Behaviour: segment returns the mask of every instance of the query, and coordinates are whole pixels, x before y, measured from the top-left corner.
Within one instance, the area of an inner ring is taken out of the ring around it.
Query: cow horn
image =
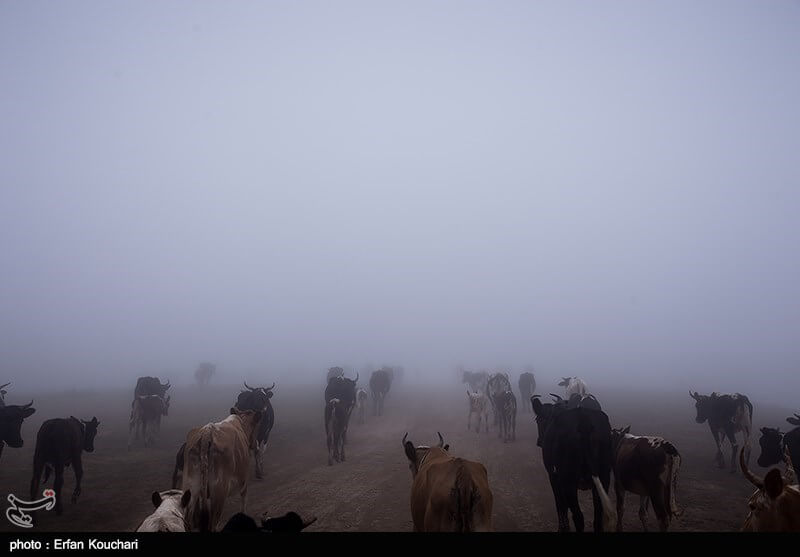
[[[31,402],[23,406],[21,407],[25,409],[26,409],[31,407],[34,401],[32,399]]]
[[[360,375],[357,371],[357,375],[354,381],[354,383],[357,383],[358,382],[359,376]]]
[[[539,398],[542,396],[538,394],[535,394],[530,397],[532,398]]]
[[[408,433],[406,432],[402,440],[402,444],[405,448],[405,444],[407,439]]]
[[[744,457],[744,446],[740,451],[740,455],[739,459],[741,468],[746,479],[747,479],[754,485],[759,489],[763,489],[764,485],[764,481],[749,471],[746,465]]]
[[[556,394],[550,393],[550,396],[557,402],[563,401],[563,398]]]
[[[2,389],[6,387],[12,383],[10,382],[2,385],[0,385],[0,389]]]
[[[442,446],[443,448],[444,442],[441,432],[437,432],[439,439],[439,445],[437,445],[441,448]]]
[[[275,382],[272,383],[274,384],[270,387],[264,390],[270,391],[274,388],[276,384],[275,383]]]
[[[248,385],[247,385],[246,381],[243,383],[246,388],[251,391],[252,391],[256,390]]]

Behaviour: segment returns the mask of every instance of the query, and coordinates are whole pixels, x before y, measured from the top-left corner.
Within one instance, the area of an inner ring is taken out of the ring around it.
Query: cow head
[[[428,446],[422,445],[415,447],[412,442],[407,441],[408,432],[403,437],[402,442],[405,453],[409,461],[409,467],[412,473],[412,477],[416,477],[420,467],[428,455],[432,448]],[[445,451],[449,451],[449,444],[444,444],[443,438],[440,432],[437,432],[439,439],[439,443],[435,449],[439,449]]]
[[[0,440],[5,441],[10,447],[19,448],[23,446],[24,442],[21,436],[21,426],[24,419],[35,413],[35,409],[31,407],[34,401],[22,406],[16,405],[0,407]]]
[[[614,429],[611,430],[612,454],[616,454],[618,448],[620,443],[625,436],[630,433],[631,425],[624,428]]]
[[[191,494],[190,490],[182,491],[177,489],[173,489],[160,492],[156,491],[153,492],[151,498],[155,508],[159,508],[165,499],[178,499],[180,503],[180,508],[185,510],[189,503],[191,498]]]
[[[780,472],[777,468],[771,469],[763,480],[748,470],[745,462],[743,446],[740,452],[740,466],[744,475],[758,490],[748,500],[750,511],[742,528],[743,531],[764,532],[777,532],[800,531],[800,489],[796,486],[792,486],[785,484]]]
[[[305,521],[299,514],[291,511],[280,517],[267,517],[266,514],[262,516],[262,530],[268,532],[299,532],[306,528],[318,519],[314,516]]]
[[[800,414],[794,414],[794,417],[790,417],[786,418],[786,421],[791,424],[796,426],[800,426]]]
[[[97,429],[100,423],[95,416],[89,421],[79,420],[73,416],[71,416],[72,419],[82,423],[83,435],[84,439],[83,444],[83,450],[88,453],[94,452],[94,440],[97,433]]]
[[[782,443],[783,435],[778,428],[761,427],[761,431],[762,435],[759,439],[759,444],[761,448],[761,453],[757,461],[758,465],[762,467],[767,467],[780,463],[783,457]]]
[[[244,386],[246,390],[242,391],[236,405],[242,409],[261,409],[266,408],[268,401],[272,398],[273,394],[272,390],[274,389],[275,383],[270,387],[266,388],[262,387],[251,388],[245,381]]]
[[[690,390],[689,394],[696,402],[695,404],[697,413],[696,418],[696,423],[703,423],[708,420],[711,416],[713,400],[713,396],[704,395],[700,395],[696,392],[691,392]]]
[[[551,398],[555,401],[551,403],[542,403],[540,399],[540,395],[534,395],[530,398],[534,412],[538,435],[537,442],[537,446],[541,447],[544,435],[550,422],[557,411],[566,407],[566,402],[558,395],[550,393]]]
[[[562,381],[557,384],[560,386],[561,386],[565,387],[569,385],[572,380],[572,378],[570,377],[562,377]]]

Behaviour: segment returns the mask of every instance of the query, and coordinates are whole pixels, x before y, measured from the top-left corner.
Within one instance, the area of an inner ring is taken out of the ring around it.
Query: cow
[[[250,532],[263,532],[267,533],[290,532],[299,532],[306,528],[315,522],[318,519],[314,516],[307,520],[295,512],[291,511],[280,517],[262,517],[260,528],[253,518],[243,513],[237,513],[230,518],[222,530],[223,533]]]
[[[151,497],[156,510],[150,515],[137,527],[136,532],[184,532],[188,531],[184,516],[185,511],[191,498],[191,492],[174,489],[160,492],[154,491]]]
[[[365,424],[365,418],[368,395],[366,390],[362,388],[358,388],[356,394],[356,407],[358,411],[358,424]]]
[[[195,379],[199,386],[204,386],[208,385],[212,376],[216,370],[216,365],[208,362],[201,362],[194,373]]]
[[[750,498],[748,502],[750,510],[742,527],[742,531],[757,532],[800,532],[800,487],[785,483],[778,468],[771,469],[763,479],[756,476],[748,470],[745,460],[745,447],[739,452],[739,464],[744,475],[757,489]]]
[[[721,469],[725,467],[724,457],[720,446],[727,436],[731,446],[731,473],[736,473],[736,463],[735,459],[738,448],[736,433],[742,432],[743,438],[743,447],[746,452],[746,459],[749,464],[750,452],[750,434],[752,427],[752,405],[747,397],[738,393],[731,395],[725,394],[721,395],[715,392],[710,395],[700,395],[696,392],[689,391],[690,396],[696,401],[696,423],[703,423],[707,420],[717,447],[715,459]]]
[[[525,372],[520,375],[518,382],[518,385],[525,412],[532,412],[532,406],[530,401],[536,387],[536,382],[533,373],[529,372]]]
[[[344,369],[341,367],[331,367],[328,371],[327,376],[327,380],[329,383],[331,379],[335,377],[343,377],[344,375]]]
[[[558,383],[559,386],[563,386],[565,389],[567,400],[574,394],[578,394],[584,396],[588,394],[588,387],[584,380],[578,377],[562,377],[562,381]]]
[[[515,441],[515,434],[517,407],[516,398],[512,391],[508,390],[502,393],[494,395],[494,400],[500,419],[499,436],[503,438],[504,442]]]
[[[485,391],[488,379],[488,375],[485,371],[473,372],[464,370],[462,373],[462,383],[466,383],[470,388],[471,390],[476,391],[481,390]]]
[[[346,435],[350,417],[356,402],[355,392],[359,374],[352,380],[341,376],[333,377],[329,382],[325,392],[325,406],[324,417],[328,450],[328,464],[332,465],[334,460],[341,462],[345,461],[345,454],[344,447],[346,443]]]
[[[391,387],[392,379],[391,373],[385,368],[373,372],[370,378],[369,383],[373,404],[372,416],[382,416],[385,396],[386,397]]]
[[[476,432],[480,433],[481,420],[484,420],[486,434],[489,430],[489,418],[488,420],[490,402],[485,394],[479,391],[470,392],[467,388],[468,401],[469,403],[468,426],[468,431],[470,430],[471,424],[471,418],[473,414],[477,414]]]
[[[555,501],[558,518],[558,531],[563,532],[570,531],[567,510],[571,511],[576,531],[584,531],[584,518],[578,502],[578,490],[592,489],[594,509],[594,532],[609,531],[615,529],[617,517],[608,495],[612,462],[611,428],[607,415],[600,408],[595,399],[587,398],[586,408],[579,402],[577,406],[569,407],[567,401],[558,398],[554,403],[542,403],[536,394],[531,399],[538,430],[537,445],[541,447],[543,464],[548,474]]]
[[[32,502],[40,496],[40,481],[46,484],[52,470],[55,476],[53,488],[56,496],[55,511],[58,516],[63,513],[62,499],[63,477],[64,468],[71,465],[74,471],[76,483],[71,500],[74,505],[81,492],[81,484],[83,475],[82,460],[82,452],[92,453],[94,449],[94,440],[100,423],[95,416],[89,421],[80,420],[72,415],[69,419],[58,418],[46,420],[38,431],[33,464],[33,475],[30,486],[30,495]],[[42,471],[45,475],[42,481]]]
[[[140,396],[157,395],[165,399],[166,392],[171,386],[169,381],[163,385],[158,377],[154,377],[146,376],[138,378],[134,394],[134,398],[131,405],[131,411],[130,422],[137,422],[136,417],[136,403]],[[138,441],[143,423],[139,420],[135,430],[135,439]]]
[[[273,391],[275,384],[268,388],[259,387],[255,388],[251,387],[244,382],[245,390],[242,390],[238,396],[235,407],[240,410],[257,410],[262,411],[262,417],[259,426],[254,450],[255,466],[256,479],[263,479],[263,457],[271,430],[274,425],[274,411],[270,401],[273,395]]]
[[[232,407],[228,417],[222,421],[195,428],[186,435],[182,489],[191,491],[191,497],[185,513],[187,523],[192,531],[215,531],[221,516],[226,499],[236,488],[240,497],[241,512],[246,512],[248,481],[248,468],[250,452],[255,448],[259,424],[262,417],[262,412],[252,410],[242,411]]]
[[[489,487],[487,471],[483,464],[452,456],[448,453],[450,445],[444,445],[442,434],[438,432],[439,444],[433,447],[423,445],[415,447],[413,443],[406,440],[409,434],[405,433],[402,442],[412,475],[412,483],[410,501],[414,532],[433,532],[442,531],[459,532],[492,531],[493,494]]]
[[[625,494],[627,490],[640,496],[639,516],[643,530],[647,532],[647,506],[651,502],[658,521],[660,530],[666,532],[673,517],[680,515],[676,500],[677,478],[681,463],[681,456],[673,444],[660,437],[631,435],[629,426],[623,429],[613,429],[612,434],[614,485],[617,503],[617,531],[622,532]]]
[[[789,475],[790,467],[787,462],[800,462],[800,427],[796,427],[790,431],[785,433],[778,428],[761,427],[762,436],[758,439],[761,451],[757,461],[758,465],[764,468],[775,465],[783,461],[786,465],[787,470],[784,477],[793,484],[797,479]],[[800,415],[795,417],[786,418],[790,424],[800,426]]]
[[[129,424],[128,450],[131,449],[134,431],[142,430],[144,437],[144,443],[145,447],[150,447],[154,445],[156,435],[160,430],[161,416],[167,416],[171,397],[169,396],[164,399],[158,395],[145,395],[137,397],[132,413],[132,418]]]
[[[500,411],[497,405],[495,396],[512,390],[508,375],[504,373],[498,373],[489,376],[486,386],[486,392],[491,404],[493,412],[494,424],[498,429],[498,436],[500,436]]]
[[[24,419],[31,416],[36,410],[32,408],[33,400],[25,405],[7,405],[0,406],[0,458],[6,443],[9,447],[16,448],[21,448],[24,444],[21,434],[21,427]]]

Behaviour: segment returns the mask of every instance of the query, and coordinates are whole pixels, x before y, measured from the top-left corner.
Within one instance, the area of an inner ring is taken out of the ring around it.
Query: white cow
[[[468,427],[468,431],[471,427],[471,418],[473,414],[477,415],[476,433],[480,431],[481,419],[484,419],[486,431],[488,434],[488,418],[490,403],[488,397],[483,393],[479,391],[470,392],[468,388],[467,391],[469,404]]]
[[[184,513],[191,497],[191,492],[174,489],[160,492],[155,491],[152,495],[152,502],[157,509],[143,521],[136,530],[136,532],[184,532],[188,530],[184,517]]]
[[[589,392],[586,383],[581,379],[577,377],[562,377],[562,381],[557,384],[565,388],[567,400],[574,394],[578,394],[582,397],[586,396]]]

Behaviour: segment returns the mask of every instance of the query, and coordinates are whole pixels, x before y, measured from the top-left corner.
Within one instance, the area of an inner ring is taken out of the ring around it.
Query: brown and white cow
[[[257,428],[262,416],[262,412],[252,410],[242,411],[235,408],[230,409],[231,414],[223,421],[192,429],[187,435],[184,457],[183,490],[191,490],[191,498],[186,510],[186,522],[192,530],[207,531],[215,531],[221,516],[226,499],[235,489],[239,492],[241,504],[241,512],[246,512],[249,456],[256,444]]]
[[[449,445],[445,445],[439,432],[439,443],[437,447],[415,446],[404,436],[402,442],[413,478],[411,490],[411,512],[415,531],[422,532],[451,531],[449,532],[492,531],[492,518],[493,496],[489,487],[487,470],[481,463],[470,461],[448,455]]]
[[[622,521],[625,493],[629,491],[640,496],[639,516],[643,530],[647,532],[647,506],[651,502],[662,532],[667,530],[671,519],[680,514],[676,501],[676,492],[677,478],[681,463],[681,457],[674,445],[660,437],[630,435],[630,427],[612,430],[614,485],[617,502],[617,531],[622,531]]]
[[[152,501],[156,509],[152,514],[145,518],[135,532],[187,532],[187,527],[185,521],[184,514],[191,497],[190,491],[184,491],[174,489],[160,492],[156,491],[152,492]]]
[[[757,489],[750,498],[748,503],[750,511],[742,527],[742,531],[757,532],[800,532],[800,486],[786,484],[778,468],[772,468],[762,480],[749,471],[745,462],[745,448],[741,449],[739,459],[741,469],[744,475]]]
[[[473,414],[477,415],[477,419],[476,432],[480,432],[481,420],[484,420],[486,433],[488,433],[489,429],[488,419],[490,404],[488,397],[483,393],[477,390],[471,392],[467,389],[469,407],[468,422],[468,431],[471,427],[471,419]]]

